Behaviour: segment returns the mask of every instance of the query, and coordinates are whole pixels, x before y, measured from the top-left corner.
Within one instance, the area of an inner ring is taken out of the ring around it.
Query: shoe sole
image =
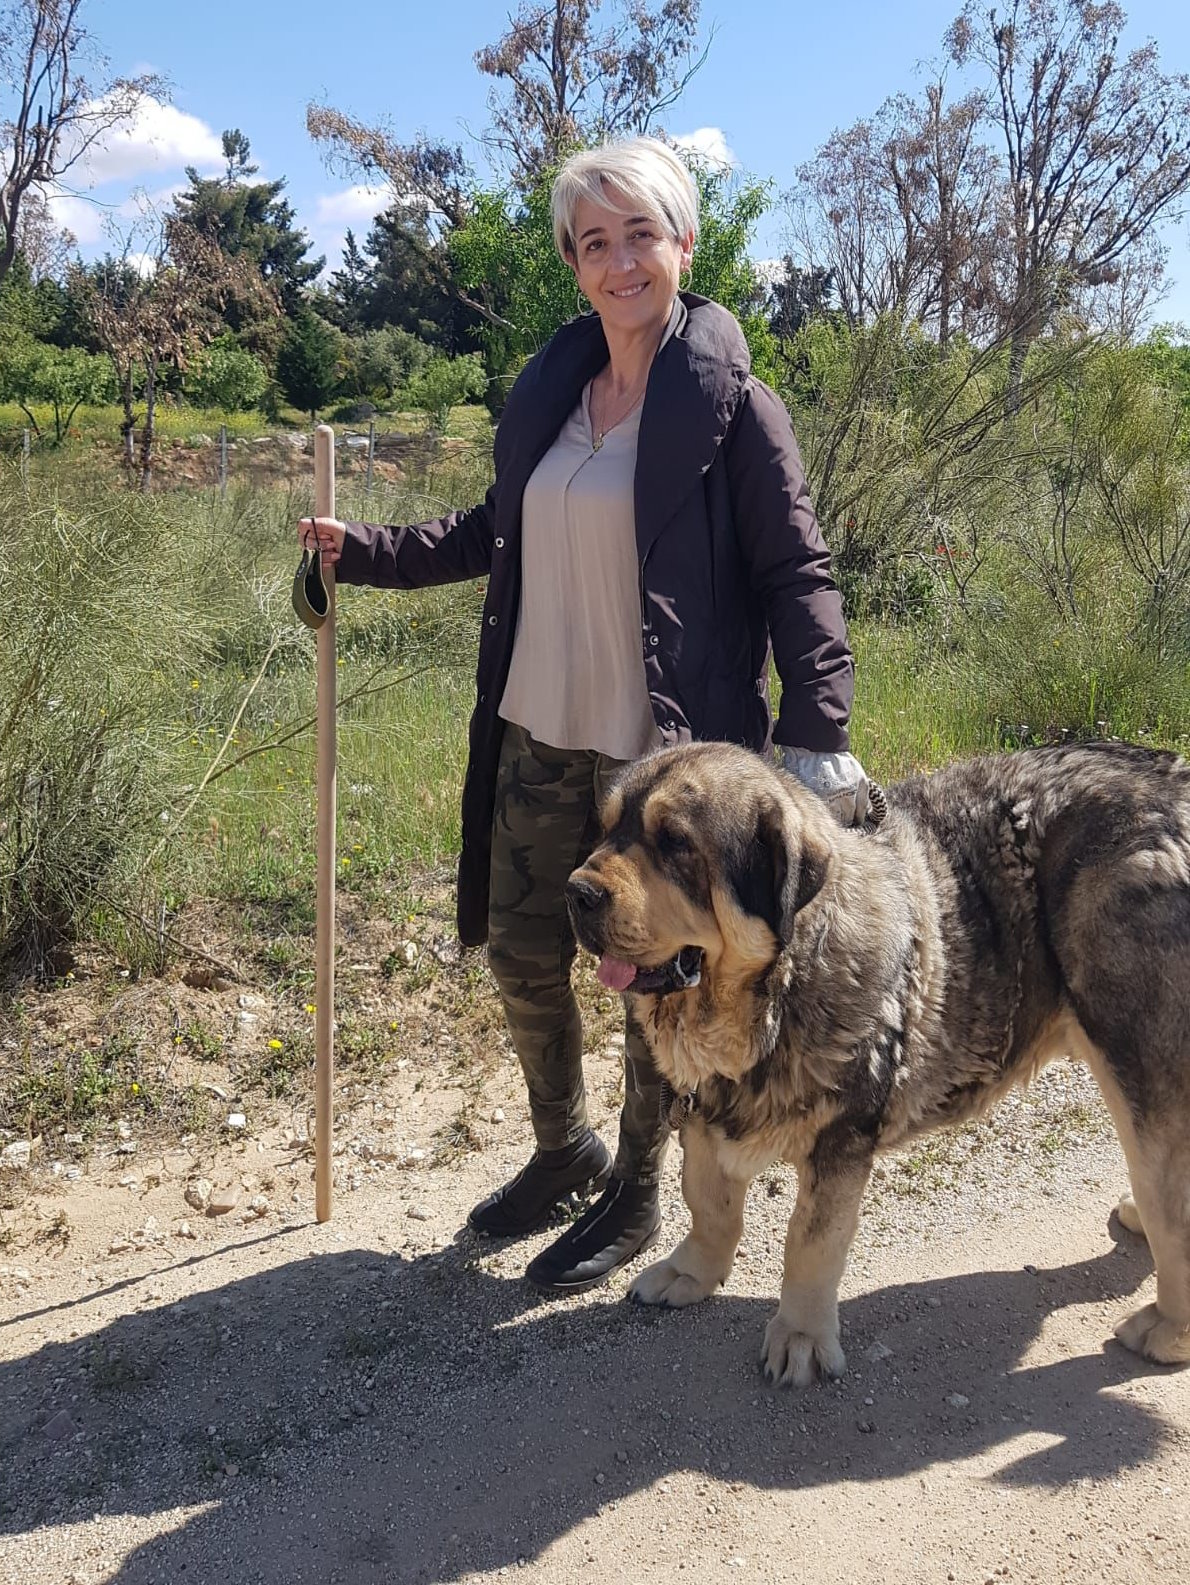
[[[612,1170],[610,1162],[608,1168],[596,1177],[581,1181],[565,1191],[543,1211],[539,1219],[531,1224],[521,1224],[501,1229],[492,1229],[476,1223],[468,1214],[467,1224],[472,1230],[491,1238],[510,1239],[527,1236],[547,1225],[555,1210],[574,1194],[584,1197],[601,1194],[610,1180]]]
[[[639,1256],[651,1249],[659,1241],[661,1230],[660,1223],[632,1253],[598,1276],[571,1283],[538,1280],[526,1272],[526,1280],[539,1292],[565,1296],[583,1293],[603,1284],[616,1272],[623,1269]]]

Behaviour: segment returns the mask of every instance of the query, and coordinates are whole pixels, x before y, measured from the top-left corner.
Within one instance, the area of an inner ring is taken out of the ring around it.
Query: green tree
[[[386,326],[348,339],[343,350],[345,371],[339,392],[344,395],[362,396],[381,401],[391,401],[413,376],[421,371],[434,353],[434,349],[406,331],[394,326]]]
[[[415,410],[425,411],[429,417],[431,427],[437,435],[445,432],[453,406],[480,399],[486,390],[487,378],[480,355],[472,354],[453,359],[439,357],[431,358],[420,372],[410,381],[406,391],[406,399]]]
[[[308,257],[311,245],[306,233],[295,225],[295,210],[284,196],[285,180],[251,182],[256,167],[248,163],[250,148],[247,138],[236,129],[223,133],[223,151],[228,164],[224,176],[203,179],[192,166],[186,171],[190,186],[177,197],[176,208],[179,221],[240,265],[250,264],[276,297],[286,315],[293,315],[302,304],[304,293],[321,272],[326,259]],[[222,314],[226,324],[248,349],[271,359],[279,349],[280,323],[272,313],[262,312],[259,293],[230,295]]]
[[[312,423],[317,422],[317,411],[334,395],[338,382],[339,336],[334,328],[308,308],[302,308],[291,320],[277,357],[276,377],[287,399],[296,407],[310,413]]]
[[[33,404],[49,405],[53,414],[55,444],[60,444],[79,406],[85,403],[98,404],[110,399],[114,385],[114,370],[109,358],[76,348],[63,349],[36,341],[25,333],[17,330],[0,345],[0,394],[20,405],[39,439],[42,431],[33,410]]]
[[[269,383],[268,373],[260,361],[240,347],[233,336],[226,334],[216,338],[192,358],[186,371],[185,384],[186,395],[198,405],[219,408],[229,412],[243,411],[250,408],[262,397]]]

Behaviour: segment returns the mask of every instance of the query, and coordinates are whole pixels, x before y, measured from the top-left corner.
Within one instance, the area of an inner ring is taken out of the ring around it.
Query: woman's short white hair
[[[563,163],[554,180],[551,197],[554,238],[558,252],[565,261],[575,257],[574,227],[577,207],[582,198],[623,213],[641,212],[660,221],[677,242],[698,231],[698,188],[684,162],[669,146],[654,137],[640,136],[577,152]]]

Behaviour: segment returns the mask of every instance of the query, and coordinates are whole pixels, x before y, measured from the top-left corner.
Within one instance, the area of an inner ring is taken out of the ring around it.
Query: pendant
[[[593,453],[600,450],[604,440],[604,435],[600,433],[592,439],[592,449]]]

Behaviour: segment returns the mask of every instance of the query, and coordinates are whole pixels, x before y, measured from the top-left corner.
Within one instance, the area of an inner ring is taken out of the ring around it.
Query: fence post
[[[226,424],[220,426],[220,489],[221,497],[226,498],[227,482],[227,463],[228,459],[227,444],[227,433]]]
[[[373,418],[369,423],[369,427],[365,491],[367,498],[371,495],[373,479],[373,462],[375,443],[375,423]]]

